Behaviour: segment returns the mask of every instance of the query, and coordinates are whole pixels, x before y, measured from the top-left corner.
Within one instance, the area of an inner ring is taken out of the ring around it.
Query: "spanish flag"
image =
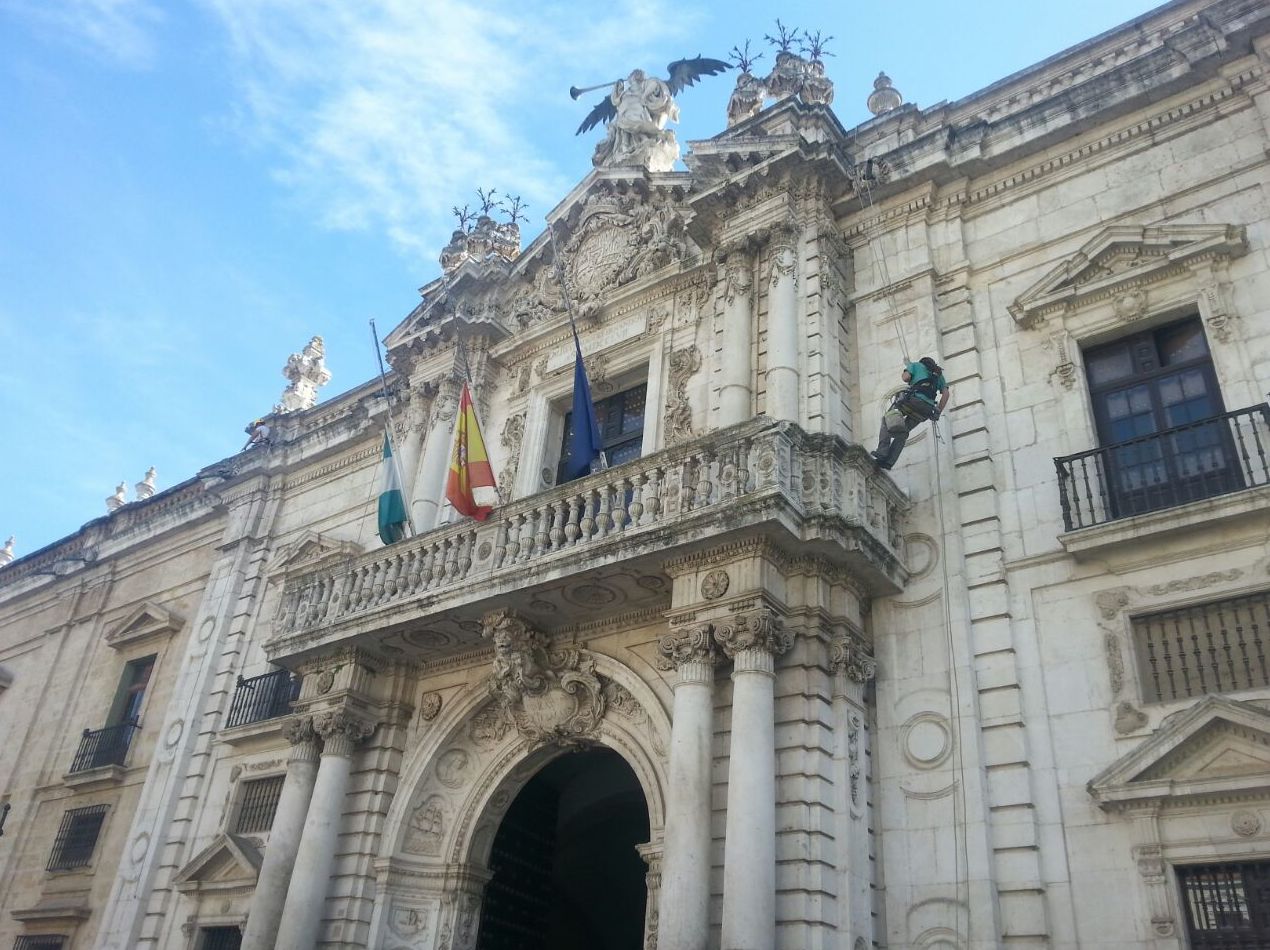
[[[460,514],[482,520],[488,517],[498,500],[495,480],[468,387],[465,382],[462,390],[455,434],[455,438],[446,490],[446,498]]]

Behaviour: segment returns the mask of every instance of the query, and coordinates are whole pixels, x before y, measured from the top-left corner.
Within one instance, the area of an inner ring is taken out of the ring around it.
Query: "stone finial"
[[[876,117],[895,109],[902,105],[904,100],[900,92],[894,88],[891,79],[881,70],[874,82],[874,92],[869,95],[866,106]]]
[[[10,536],[0,550],[0,567],[9,563],[15,558],[14,550],[15,540],[15,536]]]
[[[115,512],[127,503],[126,494],[126,483],[120,481],[114,494],[105,499],[108,512]]]
[[[279,413],[307,410],[317,403],[317,390],[331,380],[331,375],[324,364],[324,344],[321,336],[314,336],[300,353],[292,354],[281,372],[290,382],[273,411]]]
[[[150,466],[146,472],[143,480],[135,484],[135,496],[138,501],[147,499],[155,493],[155,486],[156,470],[154,466]]]

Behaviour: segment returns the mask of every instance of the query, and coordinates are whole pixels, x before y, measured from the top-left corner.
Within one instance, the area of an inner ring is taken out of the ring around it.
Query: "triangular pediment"
[[[1089,783],[1090,794],[1105,808],[1155,801],[1190,800],[1216,795],[1270,793],[1270,712],[1256,705],[1211,695],[1188,709],[1166,719],[1150,738],[1111,765]]]
[[[108,630],[105,635],[106,644],[117,649],[155,638],[171,636],[184,624],[183,618],[168,609],[147,601],[141,604],[121,622]]]
[[[1148,285],[1203,259],[1234,258],[1247,251],[1246,229],[1239,225],[1178,224],[1154,226],[1117,225],[1106,228],[1019,296],[1009,309],[1015,320],[1026,326],[1034,325],[1049,314]]]
[[[262,860],[261,851],[253,841],[240,835],[221,833],[211,844],[192,859],[175,877],[174,884],[178,890],[221,889],[255,886]]]
[[[278,559],[279,569],[287,573],[301,573],[331,562],[349,559],[355,557],[363,552],[363,547],[355,542],[343,540],[311,531],[306,531],[284,548]]]

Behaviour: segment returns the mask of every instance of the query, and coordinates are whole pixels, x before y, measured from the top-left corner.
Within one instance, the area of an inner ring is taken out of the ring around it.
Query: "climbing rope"
[[[967,820],[967,806],[960,680],[952,630],[952,617],[949,593],[951,581],[948,564],[948,536],[946,526],[939,448],[944,442],[936,420],[932,419],[932,453],[936,478],[935,502],[943,551],[941,557],[945,634],[949,675],[949,719],[955,731],[956,774],[954,784],[952,833],[956,863],[955,881],[957,900],[954,923],[957,933],[961,933],[961,912],[965,910],[965,938],[967,946],[972,945]],[[884,290],[890,320],[895,326],[905,365],[909,362],[911,352],[895,300],[895,293],[885,255],[874,249],[867,220],[862,225],[874,272]],[[863,204],[871,212],[875,211],[871,185],[864,177],[857,180]],[[879,244],[883,229],[878,227]]]

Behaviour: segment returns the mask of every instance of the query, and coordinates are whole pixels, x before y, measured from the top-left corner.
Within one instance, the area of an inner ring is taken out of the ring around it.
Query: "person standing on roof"
[[[880,429],[878,446],[872,455],[879,468],[889,471],[899,458],[910,432],[924,421],[938,419],[948,402],[950,394],[940,366],[928,355],[916,362],[908,363],[901,374],[907,388],[896,395],[890,408],[884,413]]]

